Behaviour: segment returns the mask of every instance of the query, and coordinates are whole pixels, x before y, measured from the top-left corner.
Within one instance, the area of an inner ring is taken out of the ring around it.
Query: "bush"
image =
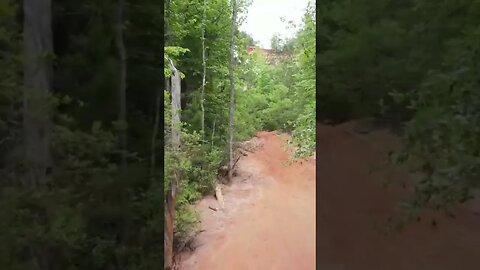
[[[56,168],[50,181],[46,186],[33,187],[17,185],[2,186],[0,198],[0,239],[2,243],[0,251],[0,269],[34,269],[38,266],[42,269],[104,269],[121,266],[125,269],[150,269],[162,264],[161,255],[163,244],[160,240],[163,236],[163,209],[158,206],[164,203],[158,179],[152,179],[146,174],[148,167],[141,163],[132,162],[122,174],[110,161],[116,146],[113,135],[96,124],[91,132],[73,131],[62,126],[56,126],[52,135],[53,151]]]

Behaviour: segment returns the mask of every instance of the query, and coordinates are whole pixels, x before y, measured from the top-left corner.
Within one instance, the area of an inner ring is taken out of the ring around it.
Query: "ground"
[[[448,218],[442,215],[427,214],[420,222],[407,227],[405,231],[388,235],[382,235],[375,225],[385,220],[392,213],[399,200],[407,195],[408,185],[405,190],[399,184],[386,188],[382,185],[387,178],[406,179],[413,177],[404,171],[397,171],[382,166],[389,150],[395,149],[399,144],[398,138],[385,130],[377,130],[363,135],[355,131],[357,123],[348,123],[334,127],[324,126],[317,126],[318,172],[317,216],[318,228],[317,262],[323,269],[334,270],[365,270],[378,269],[401,270],[453,270],[457,269],[468,270],[480,269],[478,258],[480,254],[480,217],[475,214],[475,204],[455,208],[456,219]],[[432,217],[436,218],[437,226],[432,226]],[[370,172],[372,168],[376,169],[375,173]]]
[[[479,270],[480,244],[480,199],[455,209],[455,219],[438,214],[427,213],[422,220],[406,227],[404,231],[386,235],[382,233],[380,225],[392,214],[399,201],[407,195],[413,185],[396,185],[384,187],[385,179],[404,179],[409,183],[414,177],[405,170],[386,166],[386,154],[397,147],[400,142],[398,138],[386,130],[358,128],[359,122],[339,125],[334,127],[319,125],[317,129],[317,163],[318,177],[315,181],[315,158],[288,166],[284,164],[291,154],[283,148],[287,135],[279,136],[271,132],[260,132],[254,140],[261,145],[257,150],[240,160],[238,171],[231,185],[224,187],[225,209],[216,211],[209,209],[220,207],[212,196],[198,202],[197,207],[201,215],[203,232],[196,238],[193,245],[197,249],[192,253],[186,252],[181,255],[181,269],[212,270],[223,269],[240,270],[280,270],[285,269],[308,270],[318,268],[329,270],[370,270],[374,269],[403,270]],[[436,221],[436,226],[432,226],[433,217]]]
[[[218,202],[212,197],[208,197],[198,202],[197,207],[201,215],[203,232],[198,235],[193,245],[196,249],[192,254],[182,253],[180,269],[211,270],[230,269],[228,270],[271,269],[279,270],[296,269],[315,270],[315,161],[311,159],[301,163],[287,164],[291,153],[285,150],[286,135],[277,135],[272,132],[260,132],[254,139],[259,146],[255,151],[239,161],[237,173],[231,184],[223,188],[225,203],[224,209],[215,211],[208,207],[219,208]]]

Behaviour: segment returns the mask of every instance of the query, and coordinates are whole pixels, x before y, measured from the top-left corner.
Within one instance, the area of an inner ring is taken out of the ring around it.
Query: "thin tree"
[[[202,35],[201,39],[202,43],[202,60],[203,74],[202,79],[201,96],[200,100],[201,110],[201,126],[202,136],[205,136],[205,109],[204,105],[205,99],[205,95],[206,73],[206,55],[205,50],[206,52],[205,43],[205,36],[206,20],[206,16],[207,0],[204,0],[203,5],[203,10],[202,25],[201,29]]]
[[[156,161],[156,139],[158,132],[160,118],[161,95],[163,95],[163,90],[162,92],[160,88],[158,94],[157,92],[156,108],[154,124],[154,129],[152,134],[151,153],[151,177],[153,177]],[[170,4],[170,0],[164,0],[164,31],[165,41],[164,46],[168,46],[170,43],[169,25],[168,12]],[[164,86],[166,91],[170,93],[170,85],[169,80],[165,75],[164,80]]]
[[[23,107],[23,124],[25,159],[27,166],[27,178],[29,184],[43,183],[46,179],[47,170],[51,164],[51,160],[49,144],[49,128],[50,124],[49,99],[49,93],[51,85],[51,73],[50,58],[53,54],[51,16],[51,0],[24,0],[23,4],[24,18],[23,36],[24,52],[24,84]]]
[[[168,270],[172,269],[173,263],[173,238],[175,214],[175,208],[178,189],[178,184],[180,180],[180,172],[178,168],[174,168],[173,172],[173,176],[169,182],[166,196],[165,209],[164,241],[164,269]],[[170,59],[169,61],[170,68],[172,72],[171,78],[172,116],[171,143],[174,155],[179,151],[180,145],[180,126],[181,90],[181,81],[180,72],[175,67],[172,61]]]
[[[162,93],[162,88],[159,88],[156,99],[155,114],[154,123],[151,141],[151,158],[150,177],[154,177],[156,162],[156,141],[158,133],[159,126],[160,120],[161,97]]]
[[[124,42],[123,33],[123,17],[125,6],[125,0],[118,0],[117,5],[116,19],[115,30],[115,41],[119,57],[120,63],[119,93],[119,127],[119,136],[121,151],[121,161],[122,169],[125,169],[126,165],[127,132],[126,107],[126,92],[127,84],[126,86],[127,66],[127,55]]]
[[[229,67],[230,89],[230,95],[229,114],[228,137],[228,181],[231,181],[232,177],[233,165],[233,144],[234,122],[234,98],[235,94],[234,75],[234,48],[236,23],[237,7],[237,1],[233,0],[232,12],[232,16],[230,36],[230,63]]]

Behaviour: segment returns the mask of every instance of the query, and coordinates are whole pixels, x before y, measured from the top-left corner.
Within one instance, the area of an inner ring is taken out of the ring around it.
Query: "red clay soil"
[[[356,122],[334,126],[317,126],[318,169],[319,175],[317,183],[315,179],[315,160],[289,166],[284,165],[290,154],[283,148],[286,136],[278,136],[269,132],[261,132],[256,139],[263,146],[239,161],[239,168],[232,184],[224,187],[225,206],[223,210],[212,211],[209,207],[219,207],[213,196],[201,200],[196,206],[201,216],[203,232],[195,238],[193,253],[184,252],[179,259],[181,270],[250,270],[280,270],[284,269],[305,270],[316,269],[341,270],[480,270],[480,217],[473,212],[480,210],[480,203],[458,208],[455,213],[457,218],[451,219],[436,215],[437,226],[431,227],[431,216],[409,226],[404,231],[387,235],[380,233],[374,224],[384,221],[393,211],[399,200],[406,195],[406,191],[398,186],[386,188],[382,185],[385,177],[399,177],[410,178],[408,174],[385,168],[374,174],[370,173],[371,168],[384,164],[386,153],[400,144],[398,139],[387,131],[379,130],[364,134],[355,133]],[[319,209],[315,208],[315,185],[319,191],[316,200]],[[316,235],[318,245],[314,244]]]
[[[318,253],[317,264],[319,269],[334,270],[460,270],[480,270],[480,217],[474,214],[472,208],[462,207],[456,211],[456,218],[437,217],[438,222],[436,227],[432,227],[430,218],[409,226],[402,232],[385,235],[378,232],[374,226],[375,222],[384,220],[391,214],[399,199],[403,197],[405,192],[399,185],[389,189],[382,187],[382,182],[387,173],[369,174],[372,165],[381,165],[388,151],[398,145],[396,137],[385,131],[377,131],[362,135],[354,132],[354,123],[348,123],[334,127],[326,126],[317,126],[318,170],[319,174],[317,203],[318,233]]]
[[[305,162],[286,165],[291,153],[285,150],[286,135],[277,135],[272,132],[259,132],[255,141],[261,145],[254,153],[240,159],[235,178],[230,185],[223,187],[225,203],[224,209],[215,211],[209,208],[219,207],[213,196],[201,200],[196,206],[201,216],[203,232],[195,239],[195,251],[191,253],[184,252],[181,256],[179,269],[212,270],[281,270],[286,269],[315,270],[315,251],[316,247],[315,236],[315,160],[311,159]]]

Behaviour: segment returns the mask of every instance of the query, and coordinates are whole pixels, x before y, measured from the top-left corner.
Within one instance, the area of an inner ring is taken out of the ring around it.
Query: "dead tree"
[[[173,176],[169,182],[166,196],[165,207],[164,243],[164,269],[168,270],[172,269],[173,263],[173,244],[175,212],[176,199],[178,191],[178,184],[180,180],[180,172],[178,168],[173,169]],[[175,67],[172,61],[170,60],[170,68],[172,72],[171,82],[172,112],[172,117],[171,144],[174,155],[180,150],[180,131],[181,125],[180,121],[181,91],[181,83],[180,72]]]

